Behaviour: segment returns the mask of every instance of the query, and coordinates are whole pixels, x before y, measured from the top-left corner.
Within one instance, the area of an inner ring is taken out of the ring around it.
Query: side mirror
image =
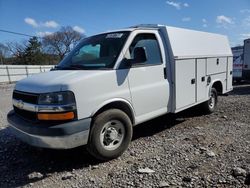
[[[136,64],[137,63],[142,63],[147,61],[146,53],[145,48],[146,47],[136,47],[134,50],[134,59],[131,61]]]
[[[133,54],[134,58],[132,59],[127,59],[125,58],[123,59],[121,65],[120,63],[120,68],[130,68],[133,64],[137,64],[146,62],[147,61],[146,52],[144,47],[136,47],[134,50]]]

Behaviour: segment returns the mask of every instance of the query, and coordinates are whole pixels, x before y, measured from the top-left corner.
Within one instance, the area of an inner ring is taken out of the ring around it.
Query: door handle
[[[210,75],[207,79],[207,84],[208,86],[211,82],[211,79]]]
[[[167,79],[167,70],[165,66],[163,69],[164,75],[164,79]]]
[[[201,82],[204,82],[205,80],[205,76],[201,77]]]
[[[192,79],[191,80],[191,84],[195,84],[195,78],[194,78]]]
[[[219,58],[217,58],[216,63],[218,66],[219,64]]]

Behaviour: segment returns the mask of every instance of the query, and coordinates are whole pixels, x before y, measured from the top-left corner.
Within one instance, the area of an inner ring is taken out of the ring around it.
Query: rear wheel
[[[209,95],[210,96],[208,101],[207,101],[203,103],[203,107],[207,114],[208,113],[213,113],[215,111],[217,104],[218,99],[218,95],[216,89],[214,88],[212,88]]]
[[[115,158],[119,156],[127,149],[132,137],[132,124],[130,119],[127,114],[120,110],[116,109],[112,109],[105,111],[95,117],[92,126],[90,133],[90,136],[87,147],[89,152],[96,158],[102,160],[109,160]]]

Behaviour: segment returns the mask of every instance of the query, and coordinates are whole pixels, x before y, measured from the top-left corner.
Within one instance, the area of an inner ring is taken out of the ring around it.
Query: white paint
[[[166,26],[167,31],[174,57],[182,58],[191,57],[201,57],[222,56],[232,56],[232,54],[227,37],[222,35],[204,32],[185,29],[173,27]]]
[[[176,90],[176,108],[177,110],[185,106],[187,106],[195,103],[195,91],[196,83],[192,84],[191,81],[193,78],[195,81],[195,59],[189,59],[185,60],[180,60],[176,61],[176,76],[175,80]]]
[[[197,95],[196,102],[198,102],[203,101],[207,99],[207,84],[206,67],[206,59],[197,59],[196,62],[197,73],[196,74],[196,83],[197,81],[196,88]],[[203,79],[204,77],[204,81]]]

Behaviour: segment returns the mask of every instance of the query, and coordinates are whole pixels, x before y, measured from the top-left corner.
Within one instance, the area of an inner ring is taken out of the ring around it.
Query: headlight
[[[38,102],[39,105],[60,105],[75,104],[75,98],[73,92],[69,91],[65,91],[63,92],[57,92],[41,94],[39,97]]]
[[[73,92],[69,91],[66,91],[62,92],[57,92],[41,94],[39,97],[38,102],[38,111],[37,116],[38,120],[57,120],[55,121],[62,120],[71,120],[77,117],[76,114],[76,107],[75,98]]]

